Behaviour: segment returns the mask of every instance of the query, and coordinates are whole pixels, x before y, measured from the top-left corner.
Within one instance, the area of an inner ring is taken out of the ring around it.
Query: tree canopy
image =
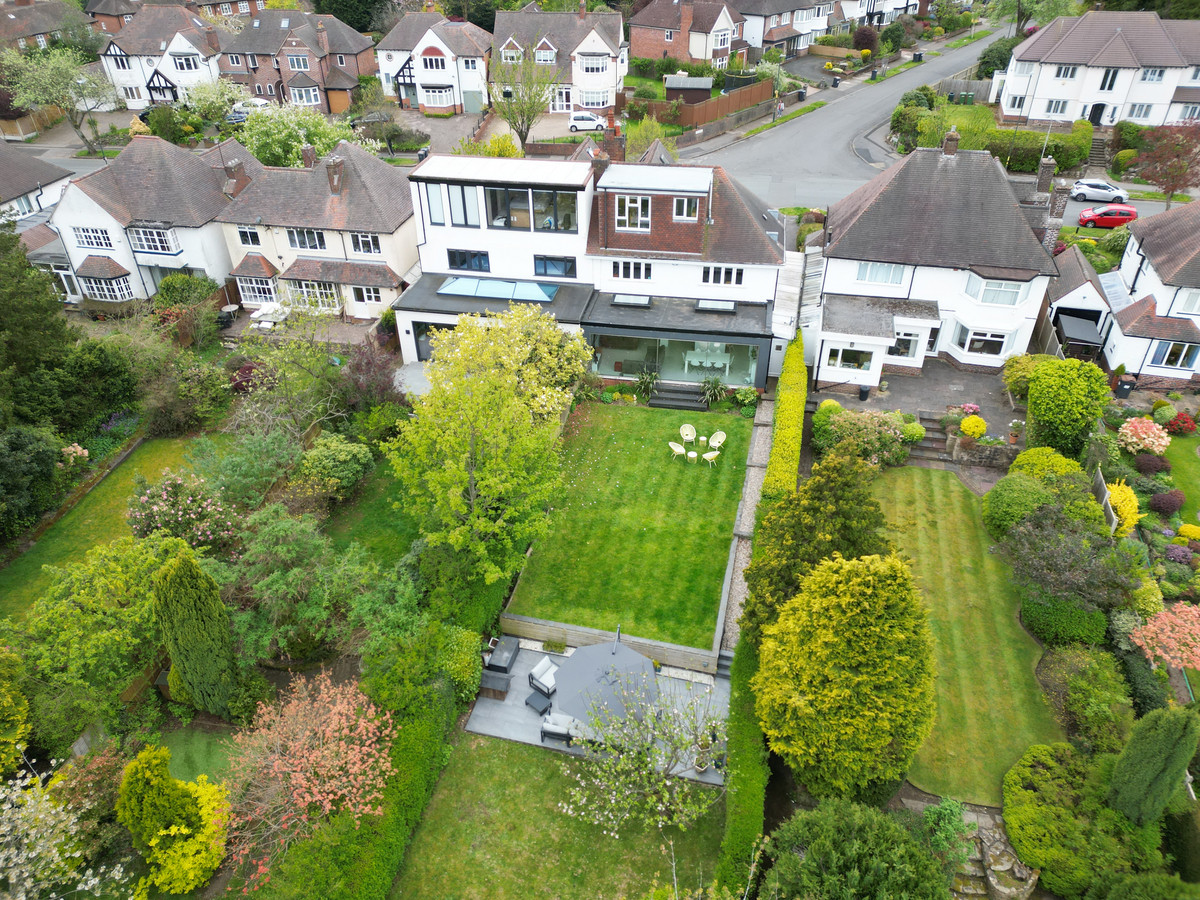
[[[343,140],[354,143],[364,143],[347,123],[330,120],[314,108],[293,106],[272,106],[251,112],[238,135],[239,140],[263,165],[298,168],[302,166],[302,147],[307,144],[313,146],[318,158],[326,156]]]
[[[764,628],[760,668],[753,681],[758,717],[772,749],[785,759],[812,793],[819,797],[850,794],[902,776],[931,729],[935,712],[933,640],[924,608],[908,565],[894,555],[849,559],[836,556],[820,564],[802,582],[799,594],[782,608],[777,622]]]
[[[1141,177],[1158,187],[1166,196],[1166,208],[1169,209],[1176,193],[1185,193],[1191,188],[1200,186],[1200,122],[1193,121],[1182,124],[1156,127],[1145,133],[1145,149],[1138,154],[1138,161]]]
[[[1171,798],[1181,791],[1188,766],[1195,755],[1200,738],[1200,716],[1190,710],[1178,708],[1152,710],[1135,724],[1129,740],[1117,759],[1109,795],[1109,803],[1139,826],[1159,819]]]
[[[88,150],[96,151],[95,141],[82,128],[90,115],[114,98],[114,88],[104,76],[80,71],[90,61],[85,53],[72,47],[51,48],[37,55],[24,54],[10,48],[0,53],[0,67],[4,84],[12,94],[12,102],[19,107],[56,106],[62,109],[67,121]]]
[[[532,46],[521,51],[520,57],[516,62],[494,61],[491,68],[492,88],[491,95],[493,110],[509,127],[517,137],[523,151],[531,130],[546,114],[555,91],[558,76],[556,67],[537,64]]]
[[[1074,359],[1055,359],[1038,363],[1029,378],[1028,414],[1030,423],[1029,446],[1050,446],[1068,458],[1078,457],[1109,396],[1108,380],[1103,371],[1093,363]]]

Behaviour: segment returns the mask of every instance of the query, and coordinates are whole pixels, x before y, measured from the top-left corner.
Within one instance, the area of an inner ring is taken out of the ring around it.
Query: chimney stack
[[[1043,245],[1047,252],[1053,255],[1054,248],[1057,243],[1068,201],[1070,189],[1066,182],[1053,184],[1044,231],[1040,237]]]
[[[224,170],[226,177],[223,193],[230,198],[236,197],[250,182],[243,163],[240,159],[234,158],[225,163]]]
[[[344,160],[340,157],[336,156],[332,156],[327,161],[326,168],[331,194],[340,195],[342,190],[344,174]]]
[[[1054,174],[1056,166],[1056,161],[1050,157],[1045,157],[1040,159],[1037,175],[1036,187],[1036,191],[1043,194],[1050,193]]]
[[[208,48],[214,52],[219,52],[220,48],[218,36],[215,30],[212,26],[206,26],[204,30],[204,37]]]
[[[943,154],[946,156],[955,156],[958,148],[960,137],[956,130],[953,128],[945,135],[943,147]]]
[[[430,13],[435,12],[435,0],[425,0],[424,9],[425,13]]]
[[[301,149],[302,163],[305,168],[311,169],[315,166],[317,159],[317,155],[313,146],[309,144],[304,144]]]
[[[579,11],[578,15],[580,20],[585,20],[587,13],[587,5],[586,0],[579,0]]]
[[[608,155],[603,150],[598,149],[592,159],[592,164],[593,172],[597,182],[609,166],[610,161]]]
[[[323,23],[318,21],[315,27],[315,31],[319,48],[325,53],[329,53],[329,44],[327,31]]]
[[[694,13],[692,0],[682,0],[680,7],[680,24],[679,29],[684,41],[687,41],[693,23]]]

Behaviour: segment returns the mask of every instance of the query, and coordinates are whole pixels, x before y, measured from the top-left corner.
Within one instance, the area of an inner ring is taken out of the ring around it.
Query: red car
[[[1138,218],[1138,212],[1133,206],[1126,204],[1110,204],[1102,206],[1085,209],[1079,214],[1079,225],[1085,227],[1096,227],[1115,228],[1129,224]]]

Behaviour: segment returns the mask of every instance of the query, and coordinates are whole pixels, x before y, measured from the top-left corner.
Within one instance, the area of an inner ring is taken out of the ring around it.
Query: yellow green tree
[[[908,566],[894,554],[850,559],[837,556],[817,565],[802,583],[798,595],[781,609],[778,621],[764,630],[759,671],[753,681],[757,714],[772,750],[787,762],[810,791],[818,797],[855,795],[877,784],[901,778],[932,727],[935,712],[933,639],[925,609]]]

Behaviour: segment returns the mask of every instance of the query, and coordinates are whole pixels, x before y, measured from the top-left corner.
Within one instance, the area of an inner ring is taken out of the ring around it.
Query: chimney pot
[[[582,20],[586,18],[587,10],[587,5],[586,0],[579,0],[579,19]]]
[[[943,152],[945,156],[952,156],[956,155],[959,143],[960,137],[956,129],[952,128],[945,136],[943,147]]]
[[[435,11],[435,4],[434,0],[425,0],[424,9],[426,13],[431,13]]]
[[[342,191],[344,172],[344,162],[341,157],[333,156],[328,159],[326,169],[331,193],[338,196]]]
[[[302,163],[305,168],[311,169],[315,166],[317,159],[317,155],[313,146],[309,144],[304,144],[301,149]]]

